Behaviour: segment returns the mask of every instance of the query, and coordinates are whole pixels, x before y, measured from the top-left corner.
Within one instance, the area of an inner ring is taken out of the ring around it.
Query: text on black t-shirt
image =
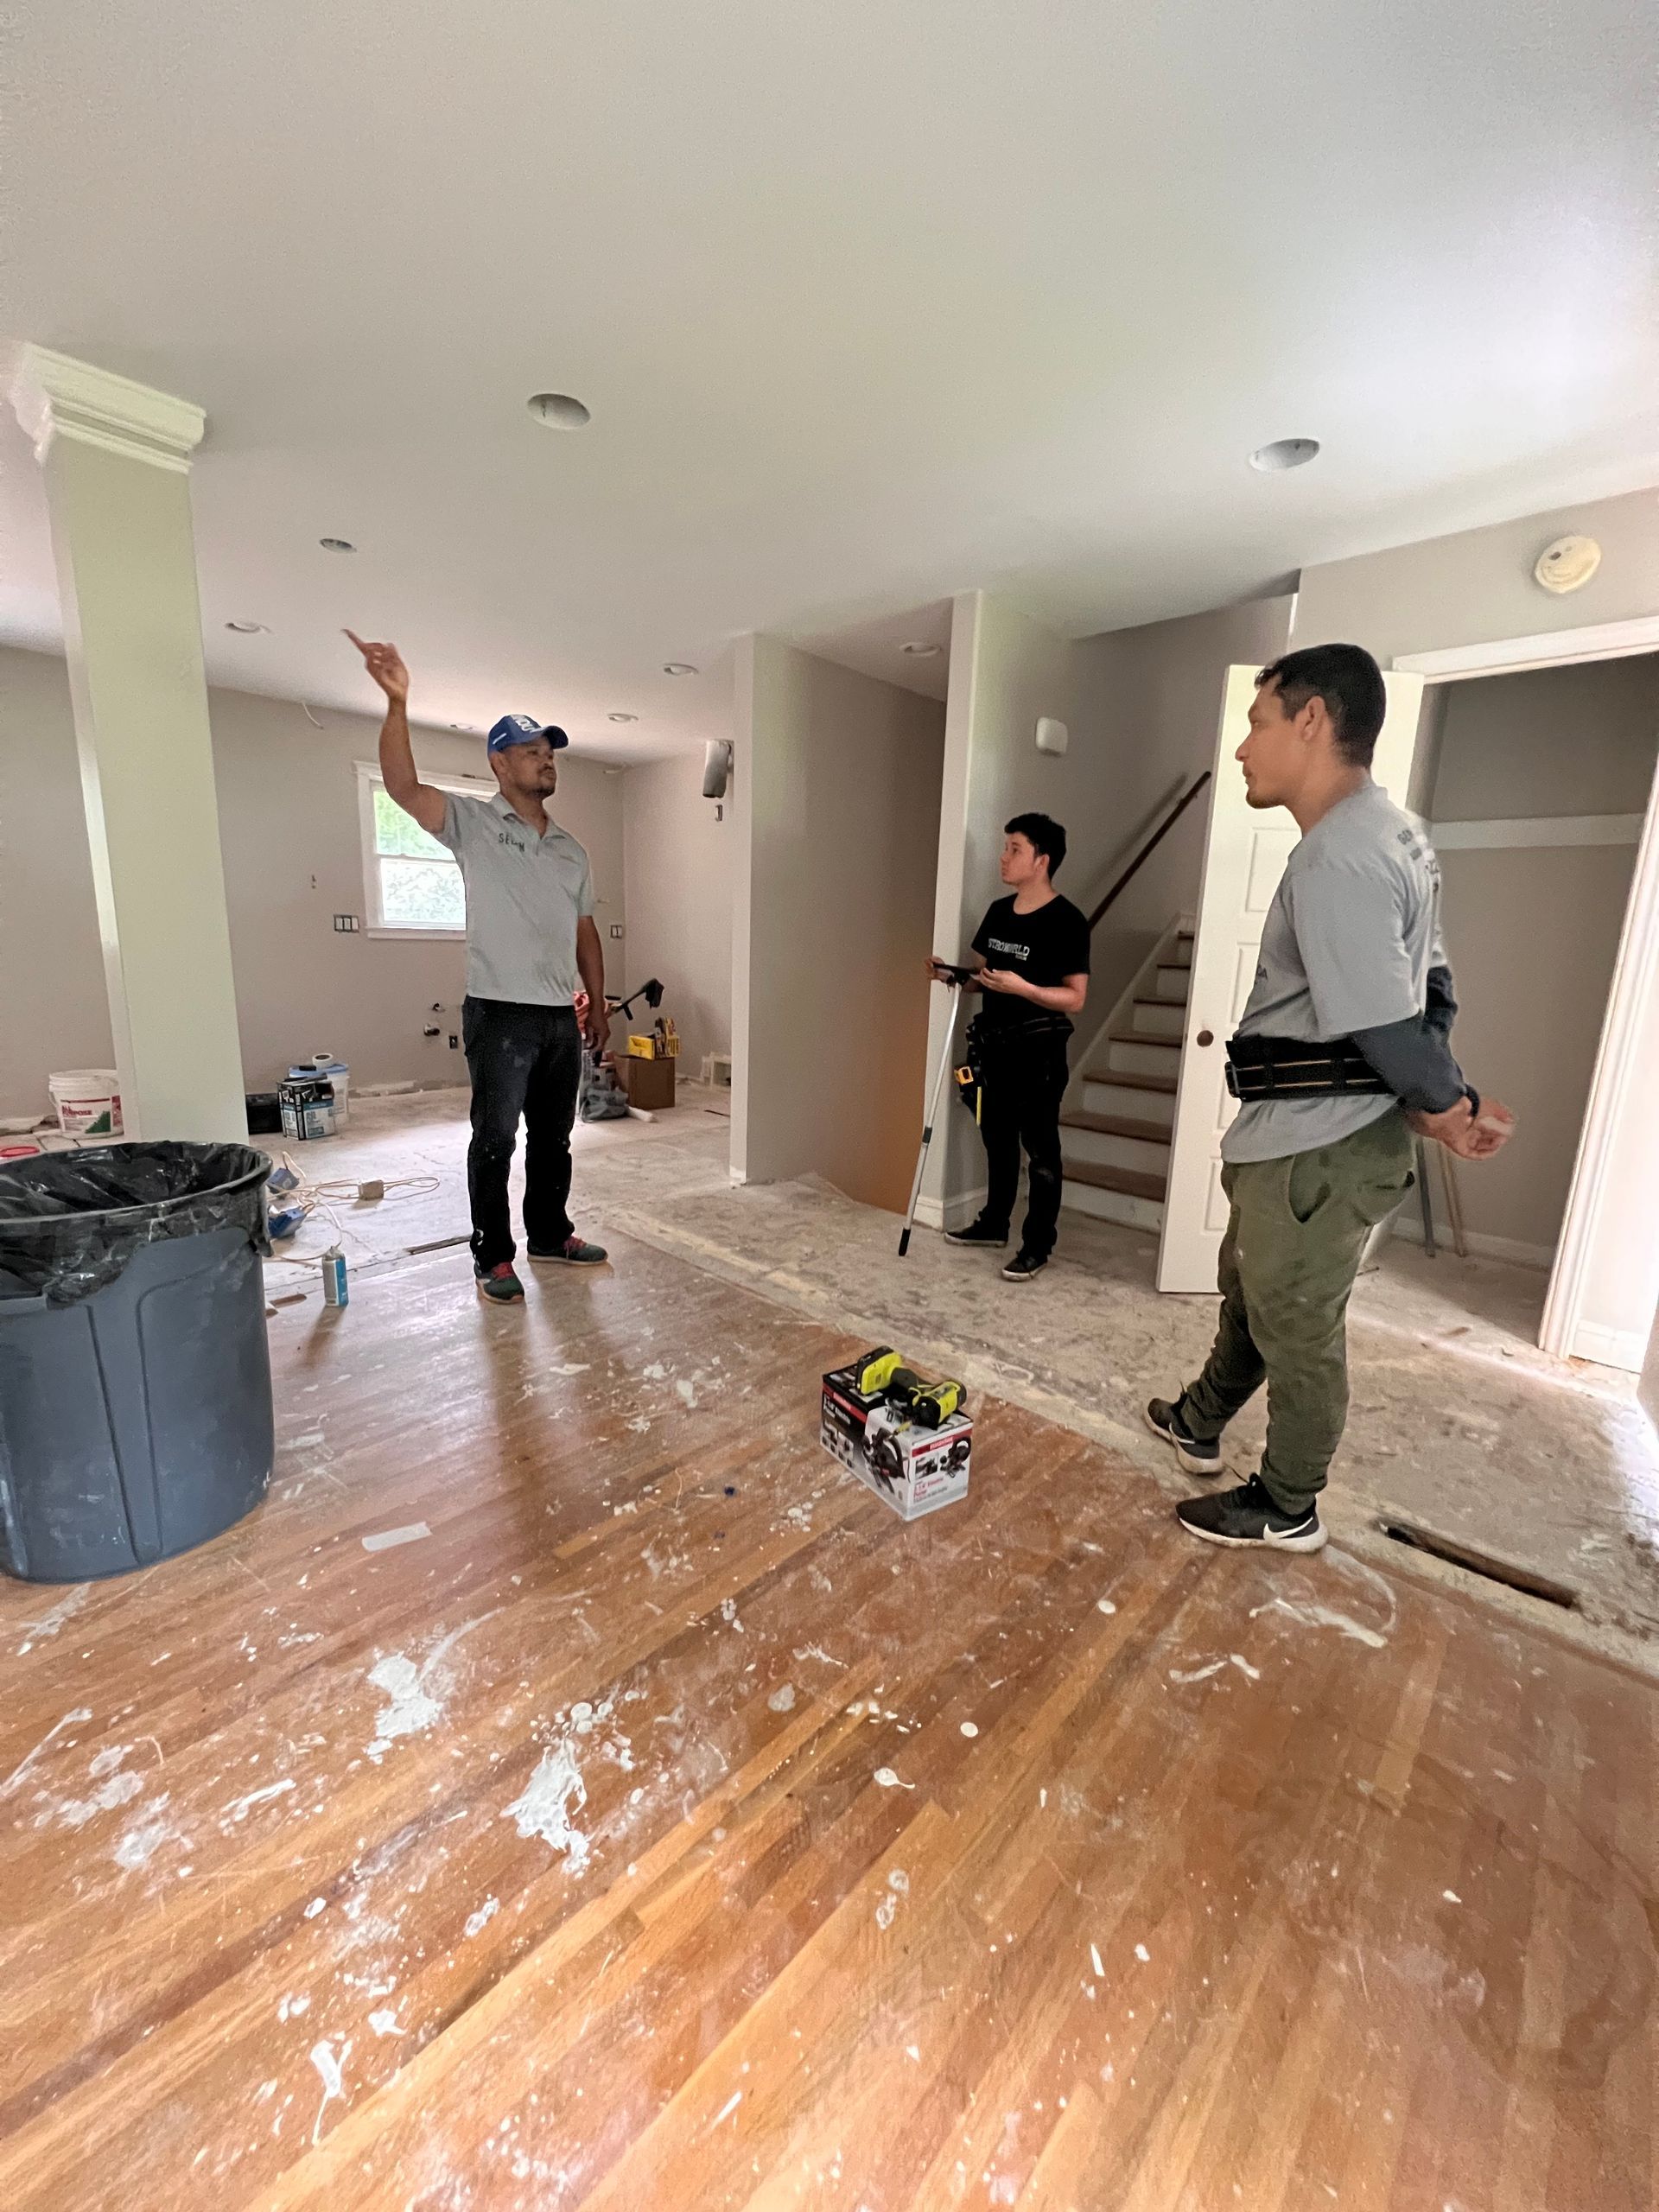
[[[1011,972],[1036,986],[1053,988],[1071,976],[1090,972],[1090,930],[1082,911],[1061,894],[1046,903],[1025,913],[1017,912],[1013,895],[996,900],[988,909],[971,944],[989,967]],[[1028,1020],[1039,1011],[1028,999],[990,990],[982,995],[984,1019],[994,1027]]]

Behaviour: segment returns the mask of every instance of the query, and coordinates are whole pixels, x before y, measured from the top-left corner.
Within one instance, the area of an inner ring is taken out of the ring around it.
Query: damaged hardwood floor
[[[1067,1430],[982,1404],[970,1499],[907,1529],[819,1449],[816,1381],[849,1344],[644,1246],[625,1245],[613,1273],[541,1276],[518,1313],[479,1306],[463,1253],[437,1253],[367,1282],[344,1312],[291,1306],[271,1322],[282,1446],[270,1503],[218,1544],[126,1581],[73,1591],[0,1588],[7,1690],[0,1761],[0,2200],[13,2212],[627,2208],[629,2212],[1019,2206],[1025,2212],[1307,2212],[1330,2205],[1464,2212],[1644,2212],[1659,2199],[1656,1688],[1403,1575],[1385,1580],[1334,1549],[1311,1561],[1217,1554],[1186,1541],[1146,1479]]]

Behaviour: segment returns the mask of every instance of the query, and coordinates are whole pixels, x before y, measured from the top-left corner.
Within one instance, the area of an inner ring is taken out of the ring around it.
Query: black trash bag
[[[260,1254],[268,1255],[265,1184],[272,1162],[248,1145],[162,1141],[130,1143],[46,1154],[0,1166],[0,1297],[44,1294],[49,1306],[63,1306],[84,1300],[118,1279],[137,1251],[148,1243],[237,1227]]]

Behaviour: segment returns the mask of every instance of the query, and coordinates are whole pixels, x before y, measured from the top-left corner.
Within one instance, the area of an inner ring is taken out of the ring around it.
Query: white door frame
[[[1614,1142],[1624,1109],[1643,1013],[1659,987],[1659,780],[1656,777],[1650,796],[1539,1338],[1541,1348],[1562,1357],[1573,1357],[1599,1229],[1611,1195],[1606,1186]],[[1659,615],[1395,658],[1394,665],[1438,683],[1659,652]]]

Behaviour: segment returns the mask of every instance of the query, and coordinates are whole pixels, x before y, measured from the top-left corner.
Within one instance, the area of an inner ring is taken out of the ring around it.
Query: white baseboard
[[[943,1202],[927,1196],[918,1198],[915,1218],[918,1225],[938,1231],[964,1227],[977,1217],[988,1194],[988,1185],[979,1185],[969,1191],[956,1194]]]
[[[1471,1255],[1494,1259],[1548,1271],[1553,1266],[1555,1249],[1480,1232],[1465,1232],[1465,1242]],[[1423,1241],[1421,1217],[1414,1194],[1406,1203],[1410,1211],[1395,1218],[1391,1233],[1421,1245]],[[1453,1249],[1450,1227],[1437,1217],[1434,1229],[1439,1249],[1448,1253]]]
[[[1649,1340],[1637,1332],[1581,1322],[1574,1331],[1570,1355],[1593,1363],[1639,1374],[1643,1371]]]

